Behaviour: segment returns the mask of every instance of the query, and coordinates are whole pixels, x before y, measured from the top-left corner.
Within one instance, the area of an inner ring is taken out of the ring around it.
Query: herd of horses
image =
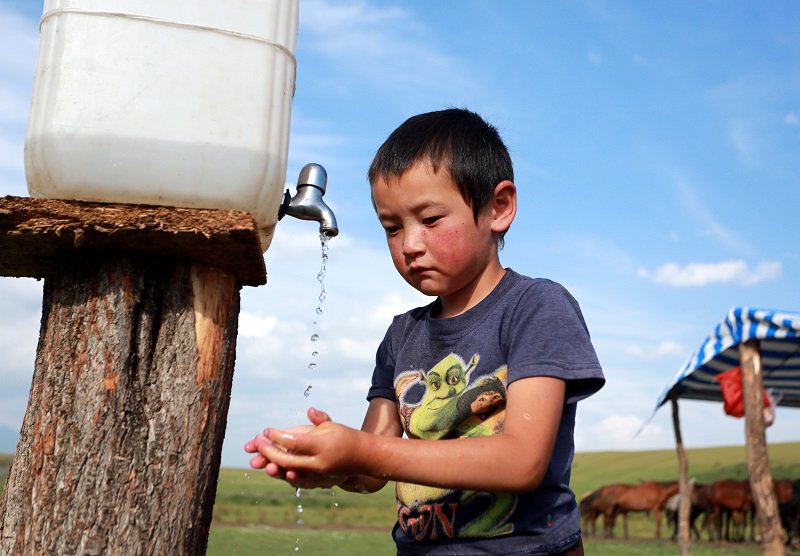
[[[584,495],[579,501],[584,533],[597,534],[596,524],[599,517],[603,516],[603,537],[612,538],[617,517],[623,516],[624,538],[629,538],[628,523],[628,514],[636,512],[647,512],[655,518],[655,539],[661,539],[661,515],[665,515],[671,527],[672,540],[676,539],[679,501],[678,483],[674,481],[668,482],[647,481],[639,484],[618,483],[605,485]],[[692,496],[689,523],[691,533],[695,540],[702,540],[704,530],[709,541],[740,541],[756,539],[756,521],[754,501],[748,480],[719,480],[709,484],[692,483]],[[783,480],[774,480],[776,497],[787,544],[800,543],[800,480]]]

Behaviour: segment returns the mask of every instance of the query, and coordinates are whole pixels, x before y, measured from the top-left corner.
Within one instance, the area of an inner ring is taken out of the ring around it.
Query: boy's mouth
[[[432,271],[433,269],[426,267],[418,265],[411,265],[409,268],[410,273],[413,275],[418,275],[428,273]]]

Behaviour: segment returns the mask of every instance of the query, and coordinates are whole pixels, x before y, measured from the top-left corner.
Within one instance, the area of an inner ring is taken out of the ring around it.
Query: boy
[[[511,159],[496,129],[468,110],[450,109],[411,117],[390,135],[378,151],[368,172],[372,197],[396,269],[410,285],[437,300],[395,318],[377,352],[367,412],[360,432],[332,422],[326,414],[311,408],[307,414],[312,425],[283,431],[268,429],[244,446],[254,456],[250,464],[301,488],[339,486],[350,491],[375,492],[389,480],[397,481],[398,520],[392,533],[400,554],[571,554],[583,554],[577,505],[569,484],[576,402],[596,392],[605,381],[577,303],[563,287],[548,280],[527,278],[501,266],[498,251],[517,210]]]

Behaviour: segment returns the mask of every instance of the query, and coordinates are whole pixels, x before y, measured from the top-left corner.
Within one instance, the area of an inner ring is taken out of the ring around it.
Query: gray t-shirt
[[[544,279],[532,279],[508,269],[498,285],[485,299],[468,311],[450,319],[433,319],[439,301],[395,317],[376,354],[376,365],[367,399],[382,397],[395,401],[407,436],[426,439],[484,436],[502,432],[507,386],[513,381],[534,376],[551,376],[566,380],[566,399],[550,465],[541,485],[533,491],[514,494],[455,490],[397,483],[398,517],[393,533],[400,554],[459,554],[545,554],[562,551],[574,544],[580,536],[580,520],[574,494],[569,487],[570,469],[574,454],[573,434],[577,402],[600,389],[605,380],[577,302],[560,284]]]

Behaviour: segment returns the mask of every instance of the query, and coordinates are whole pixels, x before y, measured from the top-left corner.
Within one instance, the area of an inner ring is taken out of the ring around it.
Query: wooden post
[[[749,473],[749,480],[762,535],[761,543],[763,554],[770,556],[781,556],[785,555],[784,540],[784,533],[781,525],[770,468],[766,440],[764,414],[762,368],[758,342],[753,340],[739,344],[739,349],[745,417],[747,462]]]
[[[216,489],[233,372],[241,284],[262,284],[266,278],[255,226],[248,213],[9,198],[0,199],[0,275],[44,277],[43,316],[30,396],[16,453],[0,505],[0,554],[204,554]]]
[[[680,499],[678,517],[678,540],[679,554],[682,556],[691,556],[690,539],[689,520],[691,508],[691,501],[693,485],[689,484],[688,469],[688,461],[682,439],[680,424],[677,394],[673,392],[670,398],[672,409],[672,418],[675,437],[678,461],[679,475],[679,491]]]

